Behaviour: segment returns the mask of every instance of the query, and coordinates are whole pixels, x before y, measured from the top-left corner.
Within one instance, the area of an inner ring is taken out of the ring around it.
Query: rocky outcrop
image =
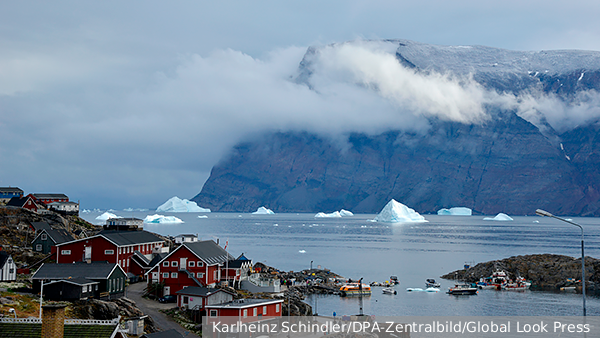
[[[124,319],[144,316],[144,314],[137,306],[133,300],[123,297],[113,301],[104,301],[95,299],[91,299],[86,301],[80,301],[72,303],[71,310],[71,314],[74,318],[81,319],[85,319],[108,320],[116,318],[120,316]],[[159,331],[158,330],[152,318],[148,316],[144,320],[145,332],[150,333]]]
[[[516,256],[500,260],[492,261],[481,263],[469,268],[451,272],[441,277],[445,279],[465,281],[473,283],[478,281],[482,278],[491,276],[494,271],[498,270],[502,270],[508,273],[510,279],[521,276],[532,283],[531,289],[550,290],[558,290],[567,284],[567,279],[581,280],[581,258],[576,258],[560,255],[544,254],[534,255]],[[586,279],[586,290],[592,290],[599,291],[600,281],[600,260],[589,257],[585,257]]]

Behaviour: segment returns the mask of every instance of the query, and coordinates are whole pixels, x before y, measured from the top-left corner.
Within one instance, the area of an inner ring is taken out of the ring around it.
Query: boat
[[[448,289],[447,293],[453,295],[473,295],[477,294],[478,290],[478,288],[473,286],[470,284],[455,284],[455,286]]]
[[[347,283],[343,285],[342,285],[340,289],[340,295],[343,296],[355,296],[359,295],[366,296],[370,296],[371,294],[371,287],[368,285],[361,283]]]
[[[393,295],[397,294],[397,291],[391,287],[386,287],[388,288],[383,288],[382,291],[384,294],[393,294]]]
[[[476,284],[479,289],[487,289],[502,290],[506,288],[508,282],[507,273],[502,270],[497,270],[492,273],[492,276],[480,279]]]
[[[399,285],[398,277],[394,275],[392,275],[391,277],[390,275],[390,280],[392,283],[397,285],[398,283]]]
[[[526,281],[525,278],[521,277],[517,277],[515,281],[511,281],[506,284],[505,289],[505,290],[514,291],[524,291],[529,289],[531,285],[531,283]]]
[[[425,284],[427,288],[431,288],[430,287],[434,288],[438,288],[440,287],[440,283],[436,282],[435,279],[426,279],[426,280]]]

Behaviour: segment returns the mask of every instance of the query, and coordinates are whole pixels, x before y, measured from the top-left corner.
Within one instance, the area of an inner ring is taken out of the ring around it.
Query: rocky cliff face
[[[377,135],[351,133],[342,141],[306,132],[285,132],[271,133],[237,145],[229,156],[213,168],[210,177],[193,201],[214,211],[254,211],[263,205],[277,212],[328,212],[345,209],[360,213],[377,213],[392,197],[422,213],[434,213],[441,208],[459,206],[470,207],[475,213],[490,214],[501,212],[517,215],[533,214],[538,207],[557,214],[572,215],[600,216],[600,148],[597,135],[600,123],[589,123],[562,131],[555,130],[544,119],[527,121],[518,111],[498,106],[487,106],[486,111],[492,118],[483,123],[469,124],[429,118],[427,131],[390,131]],[[562,100],[571,100],[583,91],[600,90],[600,52],[516,52],[480,47],[458,48],[433,46],[398,40],[397,61],[420,72],[436,71],[470,75],[484,87],[505,93],[520,93],[533,90],[554,95]],[[301,64],[301,73],[297,80],[311,84],[311,58],[319,51],[310,49]]]

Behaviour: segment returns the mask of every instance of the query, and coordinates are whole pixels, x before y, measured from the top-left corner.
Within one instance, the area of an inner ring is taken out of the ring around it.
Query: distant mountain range
[[[600,216],[600,123],[594,118],[580,118],[584,123],[567,118],[555,123],[540,104],[526,114],[519,107],[487,102],[484,111],[490,118],[478,124],[431,116],[427,117],[428,127],[420,130],[390,130],[376,135],[356,132],[346,134],[347,141],[342,147],[337,140],[307,131],[271,132],[235,146],[231,154],[214,167],[201,192],[191,200],[213,211],[251,212],[264,205],[275,212],[328,212],[344,209],[357,213],[378,213],[389,200],[394,199],[422,213],[434,213],[441,208],[468,207],[476,214],[495,214],[501,212],[514,215],[532,215],[538,207],[560,215]],[[571,107],[573,115],[599,111],[597,92],[600,88],[600,53],[589,51],[553,51],[519,52],[480,46],[437,46],[402,40],[386,40],[387,45],[394,45],[396,62],[419,74],[437,73],[477,83],[484,90],[513,97],[548,97],[549,111],[560,105]],[[313,89],[314,61],[322,48],[310,48],[301,62],[297,81]]]

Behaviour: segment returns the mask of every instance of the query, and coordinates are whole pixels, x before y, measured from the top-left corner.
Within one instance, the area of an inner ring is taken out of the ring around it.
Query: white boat
[[[455,286],[450,288],[447,292],[448,294],[455,295],[473,295],[477,294],[477,287],[474,287],[469,284],[456,284]]]
[[[397,291],[394,289],[390,287],[386,287],[388,288],[383,288],[382,291],[384,294],[395,294],[393,295],[397,294]]]
[[[440,287],[440,283],[436,282],[435,279],[426,279],[426,280],[425,284],[427,288],[433,287],[434,288],[438,288]]]
[[[370,296],[371,294],[371,287],[368,285],[364,284],[360,283],[347,283],[343,285],[340,289],[340,295],[344,297],[347,296],[355,296],[359,295],[366,296]]]

